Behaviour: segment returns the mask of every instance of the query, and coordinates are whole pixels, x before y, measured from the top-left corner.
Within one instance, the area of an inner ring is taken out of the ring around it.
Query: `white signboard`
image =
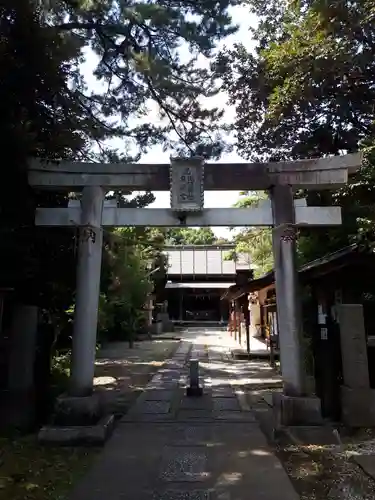
[[[201,158],[193,158],[189,159],[171,159],[170,175],[171,179],[170,187],[171,191],[171,210],[188,212],[195,211],[202,211],[204,206],[204,160]]]

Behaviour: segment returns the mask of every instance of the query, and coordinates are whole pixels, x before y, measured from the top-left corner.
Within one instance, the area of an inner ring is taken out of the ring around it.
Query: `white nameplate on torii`
[[[273,218],[271,206],[267,202],[262,206],[251,208],[214,208],[204,209],[198,213],[187,213],[182,222],[171,209],[137,208],[120,208],[104,206],[102,220],[102,227],[124,227],[128,226],[151,227],[234,227],[273,226]],[[296,199],[295,208],[296,226],[336,226],[341,224],[341,207],[313,207],[303,206],[303,201]],[[79,206],[65,208],[37,208],[35,222],[37,226],[80,226],[81,216],[81,210]]]
[[[170,170],[170,195],[171,209],[176,212],[201,212],[204,207],[204,162],[203,158],[194,158],[189,160],[179,159],[172,159]]]

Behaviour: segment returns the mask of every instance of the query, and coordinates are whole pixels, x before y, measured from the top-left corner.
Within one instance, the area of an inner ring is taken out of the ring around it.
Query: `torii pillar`
[[[292,186],[286,185],[274,185],[270,191],[272,206],[274,227],[272,236],[273,246],[278,324],[279,334],[281,369],[283,384],[283,393],[273,393],[273,403],[276,417],[275,426],[276,430],[285,425],[317,425],[322,424],[321,407],[320,399],[306,392],[306,377],[302,344],[303,335],[301,301],[299,291],[296,257],[296,240],[295,211]]]
[[[71,374],[69,392],[70,396],[87,396],[92,394],[95,364],[97,327],[101,269],[103,233],[101,228],[103,207],[105,192],[101,186],[85,186],[83,190],[81,202],[81,222],[79,240],[77,271],[76,298],[72,347]]]
[[[275,277],[278,322],[280,334],[280,355],[285,394],[291,396],[301,396],[305,394],[305,376],[303,364],[302,341],[302,326],[301,303],[298,291],[298,282],[296,256],[295,227],[295,211],[291,186],[285,185],[277,185],[272,188],[271,195],[274,225],[273,234],[273,246]]]

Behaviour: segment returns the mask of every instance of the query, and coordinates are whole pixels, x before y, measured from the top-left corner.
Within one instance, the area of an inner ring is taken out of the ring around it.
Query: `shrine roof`
[[[169,267],[167,273],[170,276],[229,276],[234,277],[239,270],[246,270],[251,268],[249,257],[244,254],[238,254],[236,260],[228,258],[228,252],[234,249],[236,245],[182,245],[180,246],[169,246],[164,248],[164,253],[167,254]]]

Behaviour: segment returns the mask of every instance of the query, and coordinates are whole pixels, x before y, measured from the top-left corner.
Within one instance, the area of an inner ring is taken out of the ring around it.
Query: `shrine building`
[[[168,264],[167,281],[165,289],[165,297],[168,304],[169,319],[174,322],[227,322],[229,315],[229,302],[219,300],[227,289],[236,283],[238,274],[251,272],[251,266],[247,255],[237,255],[235,260],[228,260],[229,255],[236,247],[232,244],[222,244],[218,245],[194,245],[172,246],[165,247],[165,252],[168,257]]]

